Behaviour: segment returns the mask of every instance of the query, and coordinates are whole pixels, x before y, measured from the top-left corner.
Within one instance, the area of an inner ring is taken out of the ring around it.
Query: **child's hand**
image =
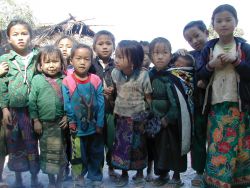
[[[74,123],[70,123],[69,125],[70,133],[72,136],[73,137],[75,137],[77,133],[77,125]]]
[[[104,88],[104,95],[110,95],[108,96],[112,95],[112,94],[114,90],[114,88],[110,86],[111,87],[108,87]]]
[[[184,56],[188,54],[188,51],[185,49],[179,49],[175,52],[178,54],[182,56]]]
[[[68,125],[67,120],[67,116],[63,116],[62,120],[59,122],[59,124],[60,128],[65,129],[66,129]]]
[[[161,120],[162,127],[165,128],[168,126],[168,122],[166,118],[164,117],[162,117]]]
[[[197,87],[204,89],[206,89],[207,84],[206,83],[204,80],[199,80],[197,83]]]
[[[10,111],[9,112],[8,108],[3,108],[2,111],[3,115],[3,119],[2,120],[3,126],[12,125],[12,117]]]
[[[96,133],[98,134],[102,134],[103,130],[101,127],[96,126]]]
[[[40,119],[34,119],[34,131],[39,135],[43,134],[42,133],[42,125],[40,121],[38,120]]]
[[[2,62],[0,65],[0,76],[2,76],[8,72],[9,68],[8,63],[6,62]]]
[[[219,57],[221,61],[221,64],[225,66],[226,64],[233,63],[236,59],[237,61],[238,56],[237,58],[234,54],[233,56],[232,53],[223,53],[225,54],[220,54]]]

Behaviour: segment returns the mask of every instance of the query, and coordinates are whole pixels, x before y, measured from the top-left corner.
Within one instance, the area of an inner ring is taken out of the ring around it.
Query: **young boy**
[[[196,171],[196,175],[192,181],[192,186],[197,186],[201,185],[202,181],[202,176],[204,171],[206,159],[206,139],[207,117],[202,114],[202,109],[203,101],[205,94],[205,85],[203,81],[197,78],[196,74],[201,67],[199,59],[201,58],[201,51],[205,45],[208,39],[208,31],[203,21],[199,20],[195,21],[191,21],[184,27],[183,31],[183,35],[185,39],[194,50],[189,52],[196,60],[195,64],[194,91],[194,127],[192,135],[191,156],[192,163],[192,168]]]

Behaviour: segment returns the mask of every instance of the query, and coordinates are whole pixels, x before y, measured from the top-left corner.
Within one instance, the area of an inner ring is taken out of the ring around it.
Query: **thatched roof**
[[[82,21],[76,21],[74,17],[70,15],[70,18],[60,23],[52,25],[43,25],[38,27],[34,29],[33,33],[32,44],[36,46],[43,46],[47,44],[52,44],[59,38],[63,35],[68,35],[73,37],[78,41],[86,44],[91,46],[92,44],[92,40],[95,33],[95,32],[90,29],[88,25],[87,25]],[[7,40],[6,30],[2,30],[2,36],[1,47],[5,50],[3,51],[8,51],[9,47]]]

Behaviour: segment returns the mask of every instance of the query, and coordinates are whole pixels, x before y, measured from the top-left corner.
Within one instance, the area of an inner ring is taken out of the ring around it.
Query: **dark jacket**
[[[241,105],[242,110],[244,111],[249,108],[250,102],[250,46],[244,39],[237,37],[235,37],[236,44],[236,48],[237,50],[240,44],[241,53],[241,57],[240,62],[235,68],[236,72],[239,74],[240,78],[239,89],[239,93]],[[210,49],[214,50],[215,44],[218,42],[219,38],[208,41],[205,47],[202,52],[201,56],[201,60],[200,64],[202,65],[198,71],[198,77],[205,80],[209,81],[209,80],[213,73],[214,72],[207,69],[206,65],[209,61]]]
[[[97,56],[94,60],[89,72],[95,74],[100,77],[101,80],[104,81],[104,79],[107,86],[107,87],[112,86],[114,86],[113,83],[111,75],[112,70],[115,68],[114,60],[111,58],[110,57],[109,62],[107,66],[106,66],[104,70],[103,68],[99,61],[101,59],[98,57]],[[106,113],[108,112],[112,113],[113,112],[114,104],[116,93],[114,92],[113,96],[110,96],[109,99],[105,98],[105,109]]]

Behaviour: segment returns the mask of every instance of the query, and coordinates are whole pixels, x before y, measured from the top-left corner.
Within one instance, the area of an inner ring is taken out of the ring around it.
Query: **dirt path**
[[[181,174],[182,180],[184,182],[184,186],[181,187],[185,188],[190,188],[192,187],[190,183],[191,179],[194,177],[195,173],[191,168],[189,162],[188,168],[186,172]],[[150,183],[145,183],[145,185],[143,187],[142,185],[138,186],[135,185],[132,180],[132,177],[135,173],[135,171],[130,171],[129,174],[129,184],[125,187],[132,188],[138,188],[140,187],[151,188],[155,187]],[[103,181],[103,186],[106,188],[111,188],[115,187],[114,183],[109,179],[107,171],[107,166],[105,165],[103,172],[104,176]],[[9,170],[7,166],[5,165],[3,176],[6,182],[11,185],[14,181],[14,173],[10,171]],[[28,172],[24,172],[23,175],[24,185],[28,188],[30,187],[30,173]],[[40,170],[39,177],[39,181],[42,182],[46,188],[48,184],[48,180],[47,175],[43,174]],[[64,188],[73,188],[73,185],[71,180],[69,180],[64,182]],[[188,159],[189,159],[190,162],[190,156]],[[167,186],[163,186],[161,187],[165,187]],[[172,173],[169,174],[172,175]]]

